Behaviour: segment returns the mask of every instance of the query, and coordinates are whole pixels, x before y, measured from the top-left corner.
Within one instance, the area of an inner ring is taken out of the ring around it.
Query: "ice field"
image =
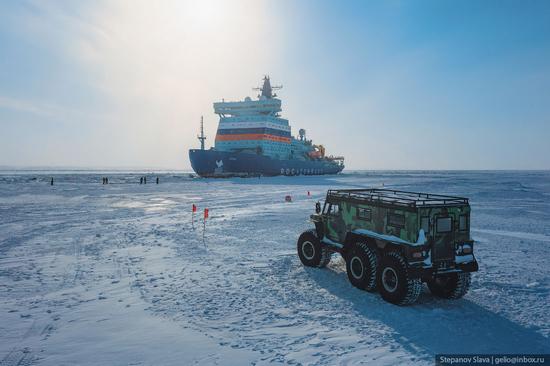
[[[435,353],[550,353],[550,172],[361,172],[321,177],[286,177],[214,180],[190,178],[186,173],[160,173],[160,184],[153,184],[157,174],[149,174],[147,185],[139,185],[139,173],[0,172],[0,365],[141,365],[350,364],[387,365],[418,364],[432,365]],[[307,218],[328,188],[381,187],[467,196],[472,206],[471,228],[480,269],[473,277],[471,290],[462,300],[452,301],[433,298],[425,288],[417,304],[401,308],[382,301],[379,295],[360,291],[348,283],[343,260],[337,255],[326,269],[303,268],[296,254],[296,240],[302,231],[313,226]],[[194,230],[191,221],[191,205],[211,209],[203,244],[201,215],[197,215]],[[101,185],[101,176],[108,176],[110,185]],[[284,201],[287,194],[293,197],[292,204]]]

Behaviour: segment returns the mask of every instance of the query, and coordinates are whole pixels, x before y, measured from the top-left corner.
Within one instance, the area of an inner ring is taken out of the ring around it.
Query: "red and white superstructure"
[[[243,152],[253,152],[279,159],[286,159],[290,157],[292,148],[291,128],[287,120],[279,116],[281,109],[281,100],[276,98],[272,91],[281,87],[271,87],[269,76],[265,76],[262,87],[258,88],[261,92],[256,101],[248,97],[244,101],[230,102],[220,102],[214,103],[214,110],[220,117],[215,143],[215,149],[220,151]]]

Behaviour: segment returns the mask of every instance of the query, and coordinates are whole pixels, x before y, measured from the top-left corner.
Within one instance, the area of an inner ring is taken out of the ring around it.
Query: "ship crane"
[[[313,147],[317,149],[320,153],[321,158],[324,158],[325,156],[325,147],[322,145],[313,145]]]

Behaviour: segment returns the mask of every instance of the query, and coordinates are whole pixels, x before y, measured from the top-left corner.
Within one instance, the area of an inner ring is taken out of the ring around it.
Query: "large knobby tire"
[[[421,279],[417,278],[410,278],[408,271],[406,262],[400,254],[396,252],[390,252],[382,257],[378,266],[377,281],[378,289],[383,299],[391,303],[398,305],[406,305],[414,303],[417,299],[421,291],[422,287]]]
[[[439,297],[447,299],[460,299],[468,292],[471,280],[471,275],[468,271],[467,273],[452,273],[439,276],[427,282],[428,288],[430,289],[431,293]]]
[[[372,292],[376,290],[376,277],[378,261],[377,255],[375,251],[367,246],[367,244],[360,242],[352,244],[352,245],[346,256],[346,270],[348,278],[352,285],[360,289]]]
[[[330,261],[331,257],[331,253],[327,247],[321,244],[314,229],[301,233],[297,243],[297,249],[298,255],[303,265],[313,267],[325,267]]]

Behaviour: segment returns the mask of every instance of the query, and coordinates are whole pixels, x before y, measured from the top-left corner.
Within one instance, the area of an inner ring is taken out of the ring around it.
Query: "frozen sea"
[[[0,365],[125,365],[366,364],[373,365],[432,364],[436,353],[550,353],[550,172],[350,172],[336,176],[213,180],[192,178],[181,172],[148,175],[148,185],[139,185],[139,172],[0,172]],[[417,304],[401,308],[384,302],[377,294],[365,293],[349,285],[343,260],[335,255],[327,269],[303,268],[294,250],[300,232],[311,227],[307,218],[328,188],[381,187],[465,196],[470,198],[473,211],[471,225],[480,272],[474,274],[471,291],[461,300],[449,301],[433,298],[425,288]],[[192,229],[191,205],[211,209],[203,240],[202,223],[198,216]],[[101,176],[109,176],[110,185],[101,185]],[[293,197],[292,204],[284,201],[287,194]]]

